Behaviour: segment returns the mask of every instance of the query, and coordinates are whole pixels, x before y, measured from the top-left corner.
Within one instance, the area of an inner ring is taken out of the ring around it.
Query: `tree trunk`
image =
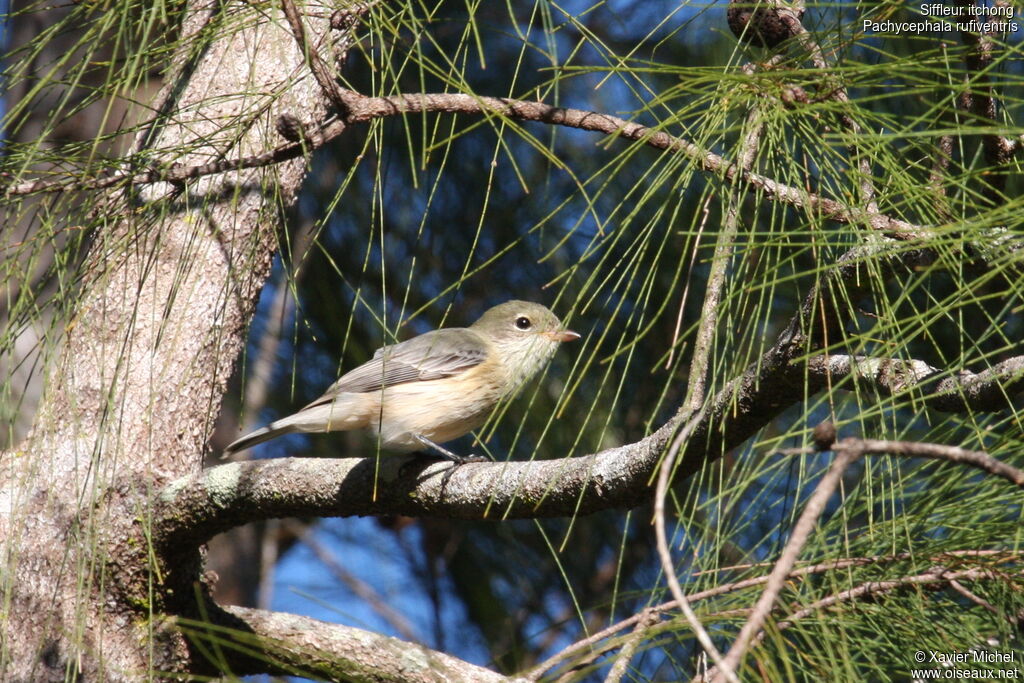
[[[138,680],[151,671],[186,672],[195,667],[183,637],[159,623],[158,614],[193,614],[202,577],[199,554],[193,551],[169,564],[147,544],[147,516],[156,490],[173,479],[199,470],[205,446],[261,287],[269,272],[284,209],[295,197],[305,174],[305,158],[260,167],[212,175],[182,184],[161,183],[107,192],[96,207],[101,220],[81,281],[80,302],[66,327],[63,359],[52,371],[32,430],[21,446],[3,455],[0,488],[0,546],[3,552],[0,670],[5,680]],[[278,117],[285,113],[304,121],[322,121],[329,102],[305,62],[304,53],[277,5],[203,1],[191,2],[183,20],[181,46],[151,126],[138,138],[137,151],[157,169],[230,160],[270,150],[284,142],[274,130]],[[309,4],[300,9],[310,45],[332,41],[340,57],[350,22],[340,32],[331,30],[331,8]]]

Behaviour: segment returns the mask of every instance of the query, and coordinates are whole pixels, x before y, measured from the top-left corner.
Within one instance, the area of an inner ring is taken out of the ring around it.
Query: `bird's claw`
[[[471,454],[468,456],[456,456],[459,459],[449,458],[451,465],[443,474],[441,485],[442,492],[444,491],[451,477],[459,467],[465,464],[489,461],[486,457]]]
[[[474,454],[471,454],[467,456],[457,456],[449,459],[457,466],[469,463],[482,462],[488,461],[488,458]]]

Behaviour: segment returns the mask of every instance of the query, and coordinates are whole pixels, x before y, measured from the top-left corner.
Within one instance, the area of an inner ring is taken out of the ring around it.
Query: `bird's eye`
[[[515,326],[520,330],[529,330],[532,324],[529,318],[525,316],[519,316],[515,322]]]

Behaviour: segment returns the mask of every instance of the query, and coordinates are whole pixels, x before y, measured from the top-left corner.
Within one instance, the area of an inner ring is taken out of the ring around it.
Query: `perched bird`
[[[399,453],[428,449],[458,464],[472,459],[452,453],[439,444],[458,438],[483,424],[498,403],[513,394],[552,358],[560,343],[578,339],[580,335],[563,327],[557,317],[542,304],[512,300],[487,310],[471,327],[439,329],[378,349],[371,360],[343,375],[322,396],[299,411],[240,438],[228,446],[224,455],[243,450],[283,434],[298,432],[328,432],[370,428],[378,434],[381,449]]]

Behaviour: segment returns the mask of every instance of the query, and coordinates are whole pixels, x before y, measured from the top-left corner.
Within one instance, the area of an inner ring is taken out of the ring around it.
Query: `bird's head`
[[[576,340],[581,335],[564,327],[556,315],[543,305],[532,302],[513,300],[494,307],[485,312],[470,328],[493,344],[510,378],[510,392],[514,390],[527,381],[552,358],[560,343]]]

